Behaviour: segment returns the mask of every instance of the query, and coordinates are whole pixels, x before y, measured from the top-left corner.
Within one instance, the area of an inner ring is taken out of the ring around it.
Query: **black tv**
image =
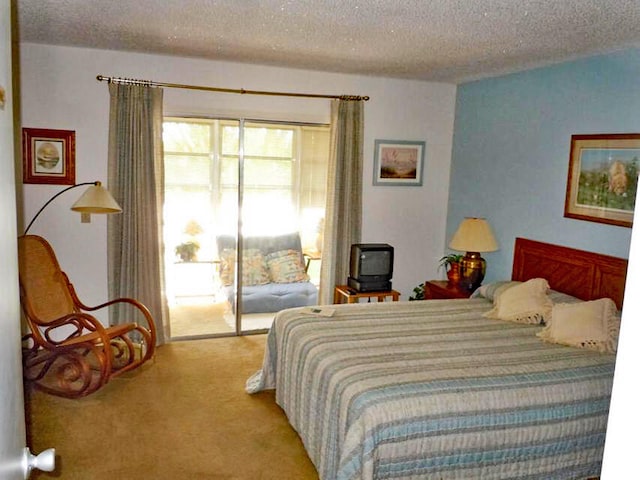
[[[350,254],[350,264],[348,282],[349,287],[359,292],[382,291],[391,290],[391,281],[393,273],[394,255],[394,249],[390,244],[372,243],[363,243],[361,244],[352,244]]]

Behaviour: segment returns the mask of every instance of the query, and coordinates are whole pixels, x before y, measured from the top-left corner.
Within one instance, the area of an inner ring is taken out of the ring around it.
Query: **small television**
[[[394,255],[394,249],[390,244],[370,243],[364,243],[362,244],[352,244],[350,254],[350,266],[349,271],[348,286],[359,292],[380,291],[391,290],[391,281],[393,273]]]

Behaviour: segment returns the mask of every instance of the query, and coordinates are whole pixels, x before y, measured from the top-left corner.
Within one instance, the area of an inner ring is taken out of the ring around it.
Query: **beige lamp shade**
[[[483,218],[468,217],[463,220],[449,243],[449,248],[459,251],[474,252],[492,252],[498,250],[498,246],[492,230],[488,222]]]
[[[108,191],[108,190],[103,187],[100,182],[97,182],[88,188],[79,199],[72,205],[71,210],[83,213],[97,213],[101,214],[118,213],[122,212],[122,209]]]

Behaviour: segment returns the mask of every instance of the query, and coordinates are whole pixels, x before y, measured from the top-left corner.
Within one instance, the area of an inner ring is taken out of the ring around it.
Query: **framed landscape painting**
[[[565,203],[565,217],[626,227],[632,227],[637,188],[638,172],[640,157],[640,134],[597,134],[595,135],[572,135],[568,176]]]
[[[22,128],[23,170],[23,183],[40,184],[74,185],[75,181],[75,131],[34,128]]]
[[[375,140],[374,165],[374,176],[373,185],[406,186],[421,186],[424,160],[425,141],[379,140]]]

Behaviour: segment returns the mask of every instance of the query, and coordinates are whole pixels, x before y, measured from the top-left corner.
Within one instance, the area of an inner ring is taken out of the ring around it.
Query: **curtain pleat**
[[[364,109],[363,101],[333,100],[331,107],[331,129],[330,154],[327,183],[327,194],[323,248],[323,260],[321,265],[319,303],[328,304],[333,303],[333,292],[336,284],[345,284],[349,273],[350,244],[360,243],[362,219],[362,180]]]
[[[108,216],[108,251],[109,293],[111,298],[122,297],[135,298],[147,306],[153,315],[157,329],[157,344],[162,344],[169,338],[168,309],[165,295],[162,232],[162,215],[164,175],[162,138],[163,102],[163,89],[137,86],[110,84],[110,114],[108,168],[108,183],[110,191],[123,209],[121,214]],[[110,308],[110,324],[117,324],[130,320],[122,309]]]

